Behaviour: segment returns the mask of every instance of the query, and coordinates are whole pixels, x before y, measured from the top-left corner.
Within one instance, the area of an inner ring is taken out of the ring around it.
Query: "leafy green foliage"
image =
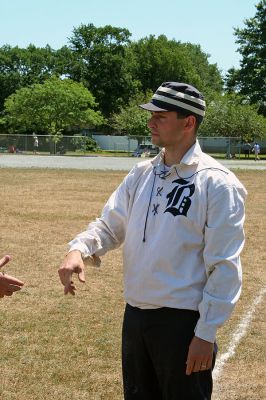
[[[139,107],[139,104],[143,104],[147,102],[151,98],[152,92],[147,92],[146,95],[139,93],[132,98],[130,100],[128,105],[124,107],[121,107],[119,112],[113,115],[110,123],[113,128],[121,134],[132,136],[147,136],[150,134],[150,130],[148,129],[147,124],[150,114],[149,112],[145,111]]]
[[[4,100],[11,94],[15,92],[17,89],[37,83],[42,83],[53,74],[55,73],[58,67],[57,56],[57,52],[53,50],[48,45],[44,48],[38,48],[33,45],[29,45],[26,49],[22,49],[16,46],[12,48],[11,46],[5,45],[0,48],[0,110],[3,109]]]
[[[257,108],[244,102],[243,97],[228,94],[223,96],[217,96],[207,107],[206,117],[200,127],[199,133],[203,136],[214,136],[237,137],[250,141],[256,138],[266,137],[266,123],[265,118],[257,114]]]
[[[227,90],[230,92],[238,91],[240,94],[244,95],[249,99],[251,103],[259,103],[261,111],[266,116],[266,42],[266,0],[260,0],[256,6],[256,12],[255,17],[245,20],[245,28],[241,29],[237,28],[235,30],[235,34],[237,38],[236,42],[239,46],[238,51],[241,54],[242,58],[240,65],[240,69],[230,69],[227,74],[226,81]]]
[[[73,138],[71,139],[71,143],[74,145],[75,149],[76,150],[84,152],[88,151],[92,151],[93,152],[97,150],[97,145],[96,141],[92,138],[88,136],[80,136],[79,134],[75,134]]]
[[[151,35],[135,42],[130,41],[131,34],[127,29],[109,26],[96,28],[93,24],[81,25],[74,29],[68,45],[56,51],[47,46],[41,49],[31,45],[24,49],[7,45],[0,48],[0,112],[6,98],[5,108],[0,124],[0,131],[19,132],[32,131],[51,134],[54,141],[58,141],[60,137],[65,131],[101,125],[107,131],[112,129],[133,136],[148,135],[147,120],[150,114],[138,108],[139,104],[150,99],[151,95],[163,81],[183,81],[194,85],[204,93],[207,103],[207,115],[204,123],[200,129],[203,134],[214,135],[237,136],[249,135],[264,136],[264,121],[256,116],[257,106],[248,108],[248,103],[259,104],[261,112],[266,103],[265,48],[266,37],[265,28],[266,21],[265,0],[258,2],[256,16],[246,21],[246,28],[235,30],[243,59],[240,70],[230,70],[227,79],[227,88],[230,93],[240,92],[246,100],[232,96],[221,96],[223,84],[221,74],[216,64],[209,64],[209,55],[204,53],[199,45],[170,40],[164,34],[157,37]],[[96,111],[96,103],[101,113]],[[104,120],[102,115],[109,119]]]
[[[208,62],[208,55],[202,52],[200,46],[193,45],[188,43],[186,44],[172,40],[168,40],[166,36],[161,35],[157,38],[151,34],[150,36],[142,39],[137,42],[130,44],[129,47],[135,58],[135,62],[132,67],[134,68],[134,77],[141,82],[143,92],[150,90],[155,91],[163,81],[174,81],[187,82],[202,90],[208,87],[212,91],[222,91],[222,79],[216,65],[210,65]]]
[[[96,105],[94,98],[90,92],[81,84],[68,79],[63,80],[53,77],[48,79],[42,84],[35,84],[29,87],[19,89],[16,93],[11,95],[5,102],[5,115],[4,119],[10,133],[17,132],[22,132],[31,130],[37,132],[42,132],[56,137],[61,135],[63,130],[73,128],[93,127],[102,124],[104,120],[99,111],[95,111]]]
[[[108,116],[112,113],[117,111],[119,107],[127,102],[129,98],[135,91],[137,84],[134,80],[130,71],[130,65],[125,56],[131,33],[126,29],[113,27],[109,25],[103,27],[97,28],[92,24],[82,25],[74,29],[72,37],[70,39],[70,48],[76,58],[76,62],[70,67],[69,76],[74,79],[83,82],[86,87],[90,90],[95,97],[104,116]]]

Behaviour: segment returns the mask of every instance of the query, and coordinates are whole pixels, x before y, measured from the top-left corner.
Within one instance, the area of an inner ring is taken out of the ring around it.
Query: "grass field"
[[[24,289],[10,298],[1,299],[0,328],[1,343],[0,348],[0,400],[67,400],[122,400],[120,358],[120,334],[124,303],[123,298],[121,249],[111,252],[102,259],[102,268],[89,267],[86,272],[86,285],[78,284],[78,292],[75,297],[65,296],[57,275],[57,270],[67,249],[67,242],[77,233],[84,229],[89,221],[98,216],[104,203],[126,173],[59,170],[28,170],[0,169],[1,183],[0,255],[9,254],[13,256],[11,263],[5,267],[5,271],[25,281]],[[254,171],[242,171],[237,174],[248,190],[246,228],[246,244],[242,258],[244,273],[243,294],[229,322],[219,330],[218,341],[220,353],[226,352],[236,327],[265,283],[265,239],[264,228],[266,224],[266,172]],[[214,394],[214,400],[261,400],[266,398],[263,388],[265,368],[265,304],[261,304],[257,308],[247,334],[240,343],[234,356],[229,360],[216,383]]]

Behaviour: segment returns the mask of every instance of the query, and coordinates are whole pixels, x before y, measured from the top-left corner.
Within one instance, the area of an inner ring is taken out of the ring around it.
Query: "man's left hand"
[[[0,273],[0,298],[2,298],[5,296],[11,296],[14,292],[19,291],[24,284],[23,282],[16,278],[12,276]],[[6,255],[6,256],[0,259],[0,268],[2,267],[10,261],[10,256]]]
[[[214,344],[204,340],[195,336],[190,343],[187,360],[186,374],[189,375],[193,372],[205,371],[211,368],[213,356]]]

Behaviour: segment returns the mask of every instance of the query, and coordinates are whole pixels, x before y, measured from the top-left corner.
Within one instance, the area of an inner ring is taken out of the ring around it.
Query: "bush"
[[[71,140],[71,142],[74,146],[75,147],[75,151],[84,151],[82,152],[90,151],[95,152],[97,149],[97,144],[95,140],[88,136],[81,136],[78,134],[76,134]]]

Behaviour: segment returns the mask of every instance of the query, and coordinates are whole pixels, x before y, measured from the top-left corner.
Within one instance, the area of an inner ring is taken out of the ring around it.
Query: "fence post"
[[[227,143],[227,147],[226,158],[229,159],[231,158],[231,143],[230,138],[227,138],[226,143]]]

